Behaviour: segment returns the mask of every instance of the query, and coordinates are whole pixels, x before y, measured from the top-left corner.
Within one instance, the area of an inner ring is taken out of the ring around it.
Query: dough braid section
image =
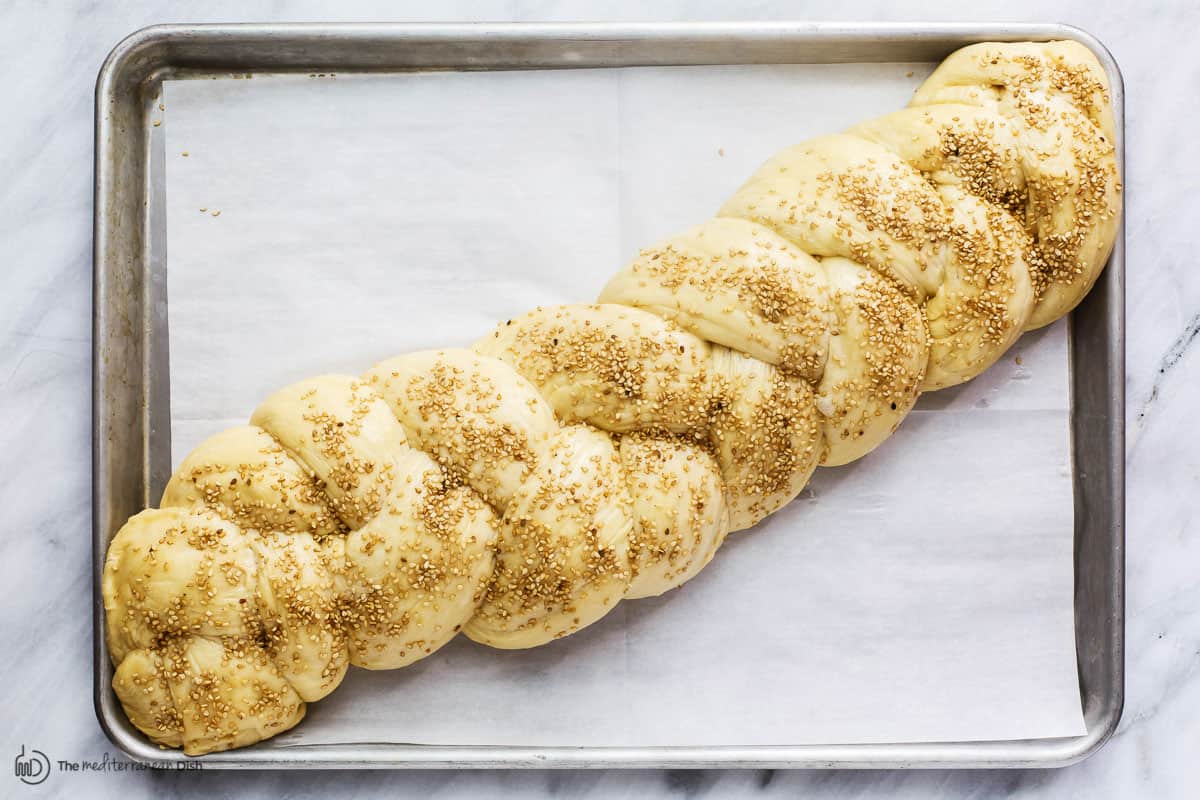
[[[197,754],[250,744],[287,730],[341,682],[350,663],[368,669],[400,668],[432,653],[459,633],[496,648],[525,648],[552,641],[599,620],[622,599],[658,595],[689,580],[706,565],[729,532],[750,527],[797,496],[817,466],[846,464],[866,454],[894,431],[922,392],[969,380],[995,362],[1022,331],[1052,322],[1078,304],[1107,260],[1119,221],[1120,190],[1106,77],[1090,52],[1076,43],[974,45],[952,54],[919,89],[910,107],[841,133],[800,144],[770,158],[709,221],[643,251],[610,281],[596,304],[541,308],[503,323],[472,348],[402,355],[357,376],[322,376],[282,389],[256,409],[249,424],[207,439],[178,466],[160,504],[129,519],[110,544],[102,581],[115,690],[132,722],[155,742]]]

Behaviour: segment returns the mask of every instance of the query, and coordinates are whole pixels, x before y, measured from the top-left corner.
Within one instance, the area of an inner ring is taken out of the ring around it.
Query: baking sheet
[[[259,401],[282,384],[320,372],[360,372],[379,359],[412,349],[468,344],[498,321],[540,304],[588,301],[637,248],[708,216],[764,158],[781,147],[902,106],[930,66],[891,64],[392,75],[255,76],[251,79],[168,81],[165,85],[172,443],[175,464],[203,437],[244,420]],[[800,499],[756,529],[733,537],[699,578],[663,598],[625,603],[584,633],[529,652],[493,652],[461,638],[415,667],[380,674],[357,670],[284,741],[311,743],[387,741],[446,744],[571,745],[692,745],[956,741],[1082,735],[1073,630],[1072,508],[1065,325],[1024,337],[1000,365],[968,386],[927,396],[894,437],[871,456],[846,468],[820,471]]]

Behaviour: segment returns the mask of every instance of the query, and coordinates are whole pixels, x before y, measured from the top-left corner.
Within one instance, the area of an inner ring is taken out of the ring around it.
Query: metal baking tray
[[[752,22],[748,23],[334,24],[167,25],[138,30],[115,47],[97,77],[95,127],[93,414],[93,533],[94,703],[99,721],[111,741],[134,760],[168,766],[192,758],[151,744],[128,722],[110,686],[113,670],[106,646],[100,580],[108,541],[128,516],[155,502],[171,472],[166,290],[167,269],[163,130],[148,124],[165,78],[227,76],[259,72],[400,72],[424,70],[551,69],[782,63],[935,62],[970,42],[1075,39],[1094,51],[1110,77],[1117,131],[1124,132],[1122,77],[1111,55],[1095,38],[1076,28],[1058,24],[856,23]],[[283,745],[271,740],[250,748],[202,756],[205,768],[438,767],[753,767],[866,768],[1062,766],[1084,759],[1105,743],[1121,719],[1124,685],[1124,232],[1100,281],[1069,321],[1075,509],[1075,618],[1079,675],[1087,734],[1081,737],[1011,741],[880,744],[605,748],[567,747],[430,746],[399,743]]]

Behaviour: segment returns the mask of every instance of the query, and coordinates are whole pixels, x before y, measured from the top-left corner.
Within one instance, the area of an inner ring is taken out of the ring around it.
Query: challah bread
[[[296,383],[265,400],[246,425],[213,436],[185,458],[166,487],[160,507],[133,516],[112,539],[103,575],[108,647],[117,668],[112,684],[131,721],[155,742],[197,754],[249,744],[285,731],[341,682],[350,664],[370,669],[398,668],[431,654],[459,633],[494,648],[532,648],[602,619],[621,599],[659,595],[690,579],[709,562],[729,532],[749,528],[796,497],[818,465],[849,464],[893,433],[922,392],[969,380],[997,360],[1023,330],[1050,322],[1074,307],[1092,285],[1112,246],[1121,206],[1105,73],[1082,45],[1056,44],[980,44],[956,52],[920,87],[910,107],[844,132],[797,145],[769,159],[708,221],[642,251],[606,285],[597,304],[544,307],[506,321],[471,347],[407,354],[378,364],[361,377],[328,375]]]

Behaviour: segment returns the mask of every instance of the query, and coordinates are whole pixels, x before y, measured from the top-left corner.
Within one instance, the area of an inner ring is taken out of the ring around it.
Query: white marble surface
[[[1200,400],[1196,340],[1200,328],[1200,277],[1189,255],[1200,209],[1200,159],[1194,154],[1200,57],[1193,40],[1200,27],[1200,8],[1193,2],[1114,3],[1091,0],[976,2],[931,0],[902,9],[889,2],[757,2],[728,7],[715,2],[625,3],[499,2],[442,4],[210,2],[198,6],[139,0],[127,2],[46,4],[16,0],[0,6],[0,261],[6,282],[0,300],[0,486],[6,521],[0,575],[4,702],[0,709],[0,796],[348,796],[470,797],[552,795],[574,797],[712,796],[914,797],[1194,797],[1200,778],[1200,522],[1200,462],[1190,409]],[[1020,19],[1073,22],[1106,41],[1123,68],[1127,87],[1128,403],[1128,615],[1126,712],[1118,734],[1100,753],[1081,765],[1060,771],[837,773],[807,772],[242,773],[54,772],[40,787],[22,787],[6,764],[23,746],[43,750],[53,762],[116,758],[95,721],[91,703],[90,533],[90,290],[92,92],[95,73],[105,54],[122,35],[145,24],[170,21],[318,20],[327,19]]]

